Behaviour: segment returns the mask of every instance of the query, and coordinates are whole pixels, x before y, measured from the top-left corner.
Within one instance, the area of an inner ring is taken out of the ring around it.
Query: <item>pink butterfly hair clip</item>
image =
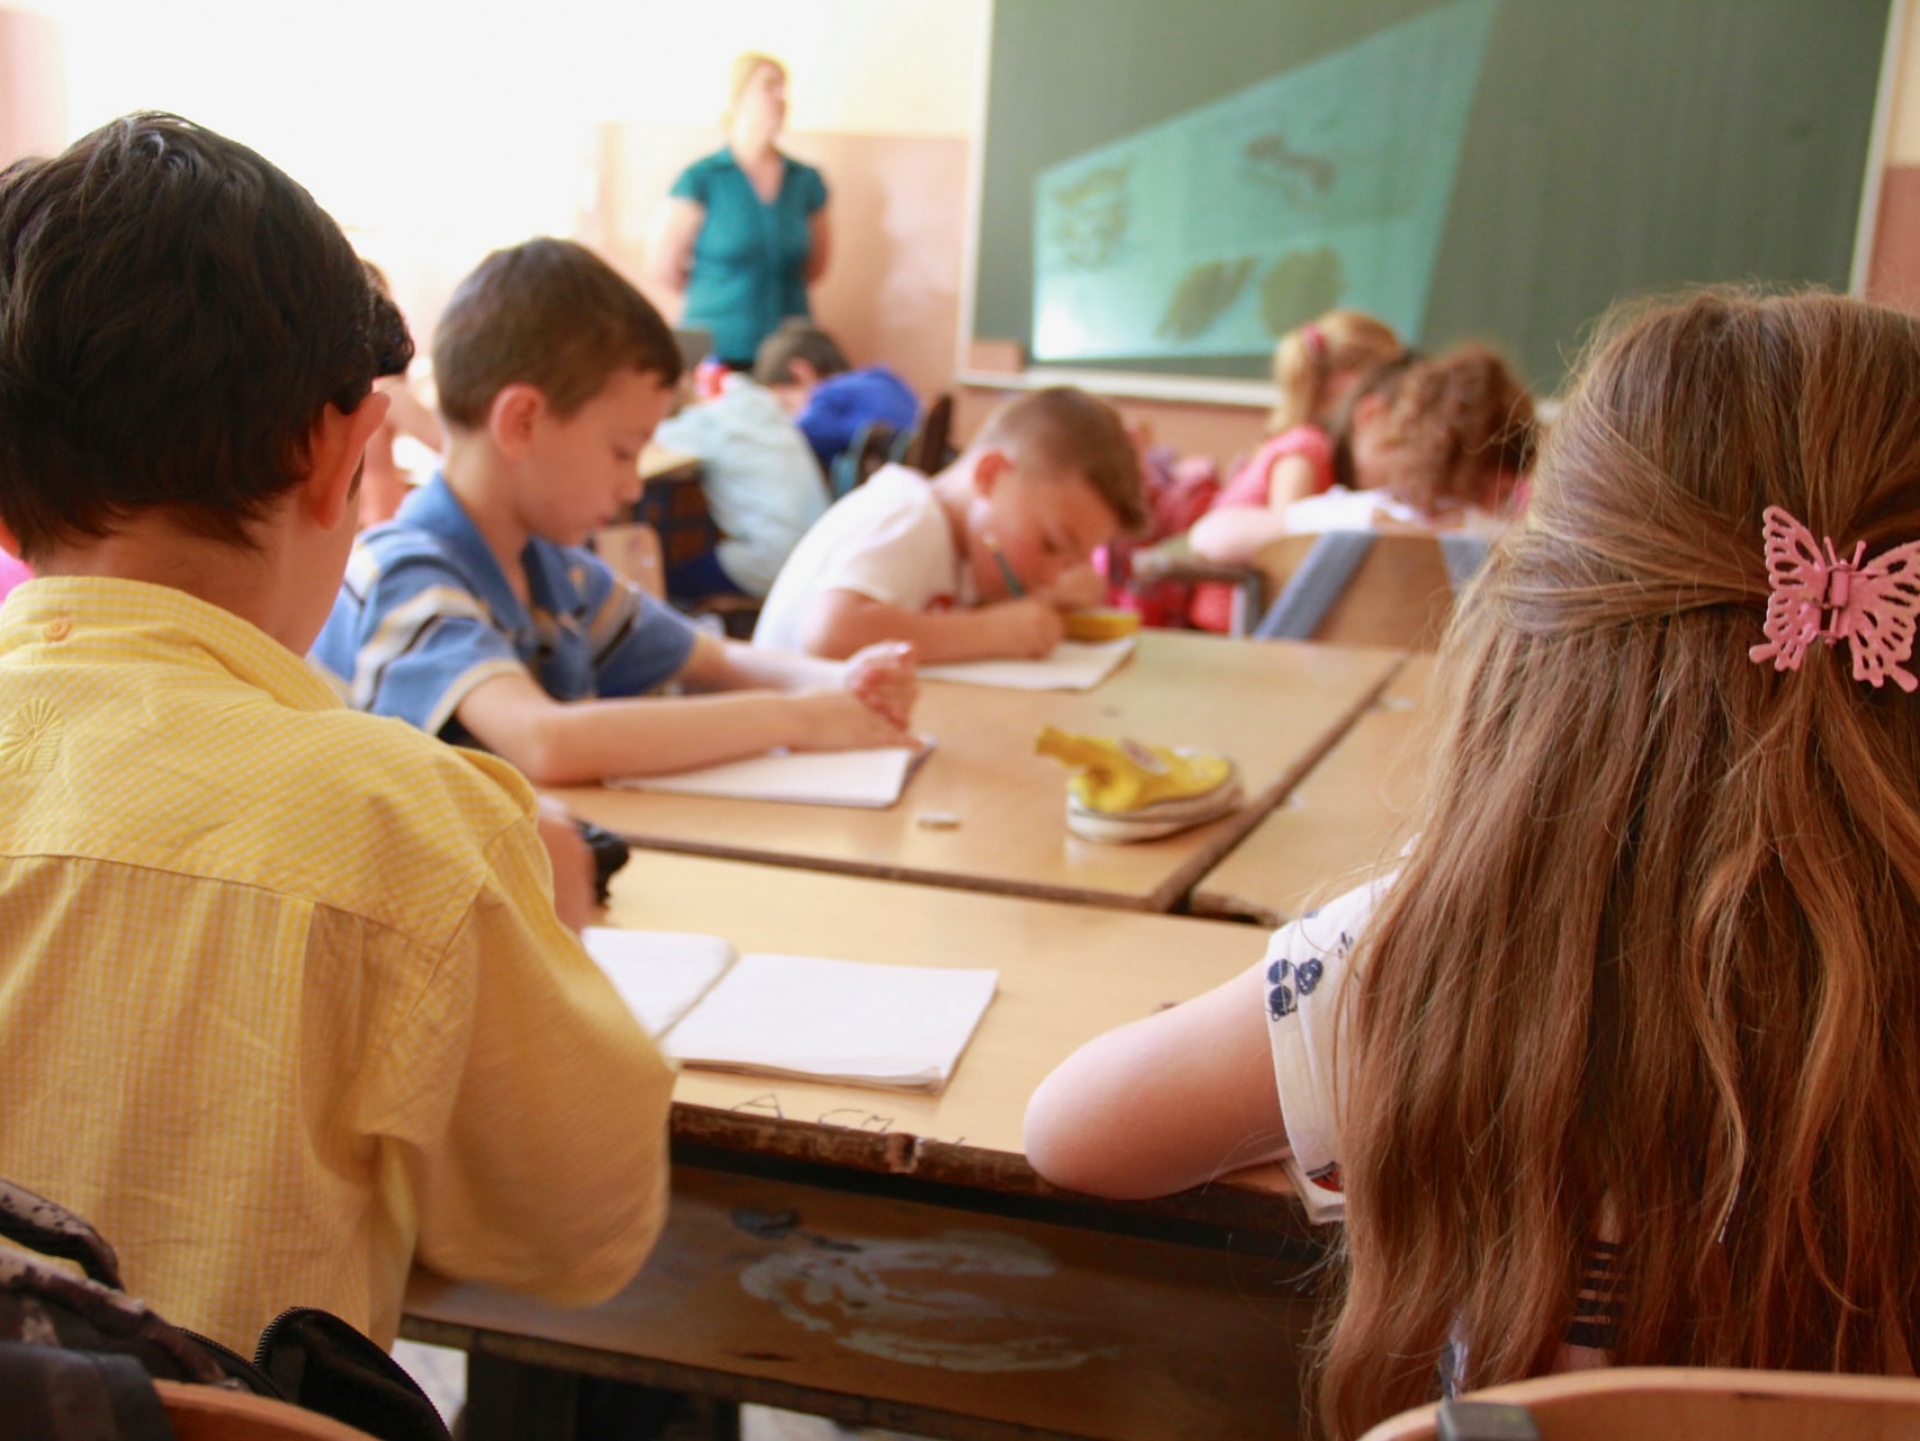
[[[1858,543],[1851,559],[1840,559],[1829,536],[1824,555],[1808,529],[1777,505],[1763,512],[1763,534],[1770,587],[1764,629],[1766,643],[1750,647],[1749,658],[1757,663],[1772,659],[1776,671],[1798,670],[1809,646],[1818,639],[1830,646],[1843,638],[1848,641],[1854,678],[1880,688],[1889,676],[1907,694],[1916,691],[1920,682],[1904,665],[1912,655],[1920,606],[1920,541],[1893,547],[1863,565],[1865,542]]]

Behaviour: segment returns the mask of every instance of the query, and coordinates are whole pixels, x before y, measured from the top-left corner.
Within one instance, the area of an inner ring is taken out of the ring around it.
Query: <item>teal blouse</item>
[[[728,149],[724,148],[690,165],[673,184],[669,194],[701,204],[706,214],[694,247],[682,326],[711,331],[715,355],[731,365],[751,365],[760,342],[788,316],[810,314],[804,272],[811,241],[810,218],[827,202],[827,189],[819,170],[786,156],[781,188],[772,203],[763,203]]]

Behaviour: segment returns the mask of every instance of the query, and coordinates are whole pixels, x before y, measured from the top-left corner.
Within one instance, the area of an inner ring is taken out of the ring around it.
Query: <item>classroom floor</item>
[[[850,1441],[919,1441],[903,1433],[866,1428],[847,1428],[820,1417],[755,1406],[742,1407],[741,1441]],[[393,1356],[423,1388],[443,1417],[450,1422],[464,1402],[466,1386],[466,1356],[462,1351],[401,1340],[394,1345]]]

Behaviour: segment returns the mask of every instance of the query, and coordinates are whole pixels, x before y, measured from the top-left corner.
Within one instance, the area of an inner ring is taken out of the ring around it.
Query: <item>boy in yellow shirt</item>
[[[583,1304],[616,1292],[640,1267],[664,1219],[670,1071],[554,909],[553,875],[529,787],[509,766],[351,711],[301,659],[332,606],[355,530],[362,449],[387,411],[374,379],[404,370],[412,342],[337,228],[305,191],[249,149],[168,115],[113,121],[53,159],[22,161],[0,176],[0,524],[37,573],[0,606],[0,1049],[6,1058],[0,1174],[86,1216],[118,1247],[128,1288],[169,1319],[244,1351],[283,1307],[319,1305],[390,1344],[411,1263]],[[547,830],[570,887],[585,888],[586,856],[576,836]]]
[[[669,327],[632,286],[592,253],[570,241],[538,239],[490,255],[457,289],[435,332],[434,371],[448,442],[444,472],[407,499],[393,521],[362,536],[314,654],[363,709],[403,718],[429,732],[487,748],[540,784],[594,782],[610,776],[669,772],[784,748],[832,749],[916,744],[906,730],[916,683],[907,646],[869,646],[843,665],[761,650],[700,632],[671,609],[615,577],[582,544],[639,496],[638,456],[673,400],[681,359]],[[699,694],[658,698],[649,693],[670,682]]]

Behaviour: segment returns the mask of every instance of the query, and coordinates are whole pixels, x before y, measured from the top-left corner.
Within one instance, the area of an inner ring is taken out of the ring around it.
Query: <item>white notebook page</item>
[[[780,954],[748,954],[742,956],[665,1038],[663,1049],[685,1063],[859,1084],[938,1090],[945,1086],[996,989],[997,971],[878,965]]]
[[[665,793],[865,808],[886,808],[897,802],[910,775],[927,751],[888,747],[828,752],[776,752],[671,775],[609,779],[608,785]]]
[[[918,673],[924,678],[1026,690],[1090,690],[1100,684],[1132,654],[1137,644],[1136,635],[1103,642],[1061,642],[1047,658],[1033,660],[985,660],[923,666]]]
[[[725,971],[736,955],[733,946],[722,937],[695,933],[644,931],[589,926],[580,933],[584,946],[649,1035],[657,1037],[679,1021]]]

